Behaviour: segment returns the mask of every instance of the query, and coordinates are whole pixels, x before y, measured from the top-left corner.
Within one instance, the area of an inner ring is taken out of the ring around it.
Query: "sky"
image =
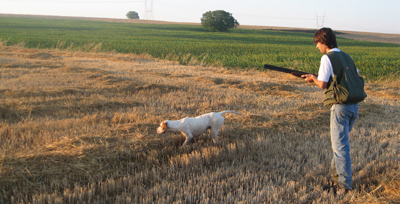
[[[107,18],[126,19],[127,12],[132,11],[138,12],[140,19],[144,19],[177,22],[189,22],[200,23],[202,14],[208,11],[221,10],[231,13],[234,18],[242,25],[276,26],[281,27],[308,28],[316,29],[323,27],[329,27],[335,30],[374,32],[400,34],[400,0],[339,0],[333,1],[321,0],[228,0],[118,0],[0,0],[0,13],[9,14],[49,15],[62,16],[89,17]]]

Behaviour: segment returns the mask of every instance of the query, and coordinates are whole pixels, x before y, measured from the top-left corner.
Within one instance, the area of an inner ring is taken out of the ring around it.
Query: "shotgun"
[[[294,70],[286,68],[274,66],[272,65],[265,64],[264,67],[266,69],[275,70],[273,71],[278,71],[291,74],[297,77],[300,77],[305,74],[310,74],[310,73]]]

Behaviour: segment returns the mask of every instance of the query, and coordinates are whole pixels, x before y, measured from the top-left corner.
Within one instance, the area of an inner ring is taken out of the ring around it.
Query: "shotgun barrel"
[[[305,74],[310,74],[310,73],[294,70],[286,68],[276,66],[265,64],[264,67],[266,69],[275,70],[273,71],[278,71],[291,74],[297,77],[300,77]]]

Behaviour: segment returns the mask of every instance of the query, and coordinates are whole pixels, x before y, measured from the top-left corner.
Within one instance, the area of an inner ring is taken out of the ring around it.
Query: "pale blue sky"
[[[117,18],[125,19],[127,11],[134,11],[138,12],[141,19],[145,19],[147,14],[153,14],[153,19],[157,20],[179,22],[194,22],[199,23],[203,13],[215,10],[224,10],[231,13],[236,20],[242,25],[254,25],[273,26],[305,28],[330,27],[335,30],[341,30],[375,32],[392,33],[400,34],[400,0],[338,0],[334,1],[322,0],[277,0],[273,1],[267,0],[224,0],[133,0],[0,0],[0,13],[11,14],[32,14],[66,16]],[[147,1],[147,13],[145,7]],[[153,7],[150,6],[153,1]]]

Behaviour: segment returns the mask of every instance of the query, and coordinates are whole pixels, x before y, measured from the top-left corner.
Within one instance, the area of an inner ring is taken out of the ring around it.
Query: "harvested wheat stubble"
[[[354,182],[354,191],[348,194],[341,192],[336,196],[322,191],[331,156],[329,137],[329,110],[322,106],[322,94],[320,90],[293,76],[269,72],[230,70],[215,67],[181,66],[176,63],[154,59],[139,60],[137,56],[107,53],[87,53],[0,47],[0,203],[206,203],[313,203],[368,203],[399,202],[399,129],[398,125],[400,109],[398,80],[367,85],[368,98],[360,104],[360,116],[351,134]],[[228,115],[219,137],[222,145],[214,146],[209,136],[204,134],[184,148],[180,148],[185,138],[178,134],[157,135],[156,129],[160,121],[167,119],[178,119],[226,109],[241,112],[243,117],[233,117]]]

